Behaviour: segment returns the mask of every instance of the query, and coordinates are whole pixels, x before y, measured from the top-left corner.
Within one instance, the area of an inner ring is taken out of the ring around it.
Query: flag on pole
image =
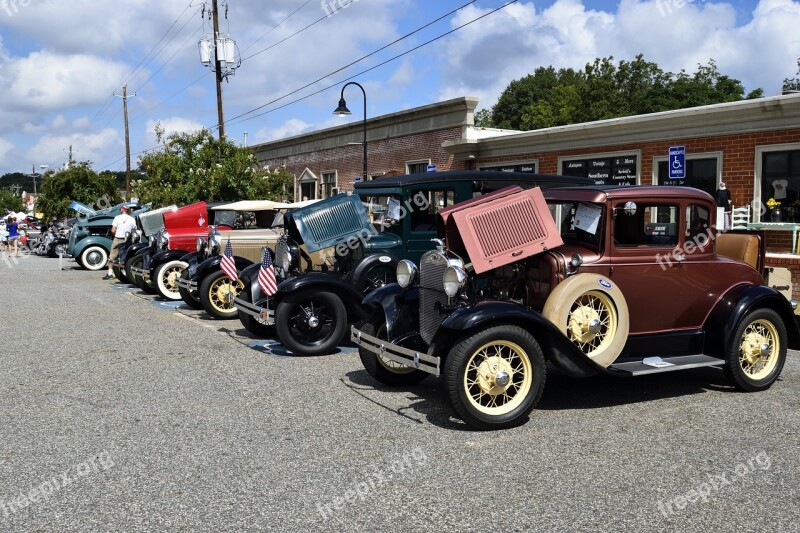
[[[265,296],[271,296],[277,292],[277,285],[275,271],[268,248],[263,249],[262,261],[258,276],[258,285]]]
[[[238,272],[233,257],[233,253],[230,238],[228,239],[220,265],[222,272],[226,274],[232,281],[236,281],[238,278]]]

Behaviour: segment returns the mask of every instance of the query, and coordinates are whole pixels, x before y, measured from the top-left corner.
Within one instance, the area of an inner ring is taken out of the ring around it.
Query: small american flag
[[[220,265],[221,269],[232,281],[236,281],[238,278],[238,273],[233,256],[232,246],[229,238],[226,245]]]
[[[265,296],[271,296],[277,292],[277,287],[275,271],[269,251],[264,247],[263,252],[262,261],[258,276],[258,285]]]

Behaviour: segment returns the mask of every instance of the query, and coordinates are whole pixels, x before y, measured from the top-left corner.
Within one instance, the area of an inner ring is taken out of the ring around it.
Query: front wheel
[[[125,283],[127,284],[131,283],[125,274],[125,270],[118,265],[114,264],[116,265],[112,265],[112,270],[114,274],[121,283]]]
[[[179,260],[173,260],[162,264],[157,267],[154,272],[155,280],[155,286],[159,294],[166,299],[176,301],[181,299],[181,295],[178,289],[177,281],[183,271],[188,265],[187,263]]]
[[[748,392],[760,391],[769,388],[779,376],[785,363],[787,348],[787,335],[785,326],[779,314],[772,309],[759,309],[750,313],[742,320],[737,328],[730,346],[726,354],[725,374],[737,389]]]
[[[383,357],[362,347],[359,347],[360,360],[369,374],[375,379],[384,385],[396,387],[417,385],[429,375],[419,370],[409,367]],[[383,340],[388,340],[387,333],[387,325],[384,319],[375,320],[371,323],[367,322],[361,325],[359,330]]]
[[[280,342],[296,355],[313,356],[328,354],[337,346],[344,336],[347,324],[347,311],[339,296],[333,293],[324,291],[302,291],[295,294],[289,294],[278,304],[275,315],[277,335]]]
[[[497,326],[467,336],[458,341],[448,354],[444,369],[448,393],[452,407],[463,421],[479,430],[507,429],[523,423],[542,395],[546,378],[545,360],[540,346],[530,333],[518,326]]]
[[[247,331],[256,337],[261,339],[272,338],[275,336],[275,328],[274,324],[269,325],[262,322],[258,319],[242,311],[237,308],[238,318]],[[251,285],[246,283],[238,298],[251,303]],[[261,298],[255,304],[264,307],[268,307],[269,303],[267,298]]]
[[[181,298],[186,305],[193,309],[199,310],[203,308],[196,291],[191,291],[179,286],[178,289]],[[187,278],[188,269],[185,269],[181,274],[181,278]]]
[[[234,297],[239,295],[243,287],[242,282],[238,279],[233,283],[223,271],[217,271],[206,276],[199,288],[198,293],[199,299],[202,306],[211,317],[218,319],[233,319],[237,317],[238,311],[229,298],[228,293],[232,292]]]
[[[97,245],[93,245],[87,247],[80,255],[80,262],[86,270],[95,271],[101,270],[107,266],[108,258],[108,252],[101,246]]]

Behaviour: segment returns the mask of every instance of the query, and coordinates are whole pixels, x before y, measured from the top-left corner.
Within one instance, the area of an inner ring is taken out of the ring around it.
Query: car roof
[[[453,171],[411,174],[397,176],[381,177],[365,182],[357,182],[354,187],[356,192],[365,189],[373,189],[391,187],[404,187],[414,185],[444,183],[460,181],[475,182],[487,181],[505,183],[509,185],[516,184],[528,184],[538,186],[592,185],[593,181],[587,178],[555,175],[514,172],[490,171]]]

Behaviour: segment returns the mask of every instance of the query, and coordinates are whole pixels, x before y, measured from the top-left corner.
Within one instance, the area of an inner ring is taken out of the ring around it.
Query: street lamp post
[[[36,216],[36,198],[37,194],[36,177],[35,169],[34,168],[33,179],[33,190],[32,213],[32,217],[35,218]],[[40,165],[40,169],[42,170],[42,174],[43,176],[45,171],[50,165]]]
[[[366,93],[362,85],[356,82],[349,82],[343,86],[338,107],[333,113],[339,116],[343,116],[352,115],[351,111],[347,108],[345,99],[344,98],[344,90],[350,85],[354,85],[360,88],[363,94],[364,100],[363,131],[363,175],[362,179],[365,183],[368,179],[368,166],[367,143],[367,102]]]

